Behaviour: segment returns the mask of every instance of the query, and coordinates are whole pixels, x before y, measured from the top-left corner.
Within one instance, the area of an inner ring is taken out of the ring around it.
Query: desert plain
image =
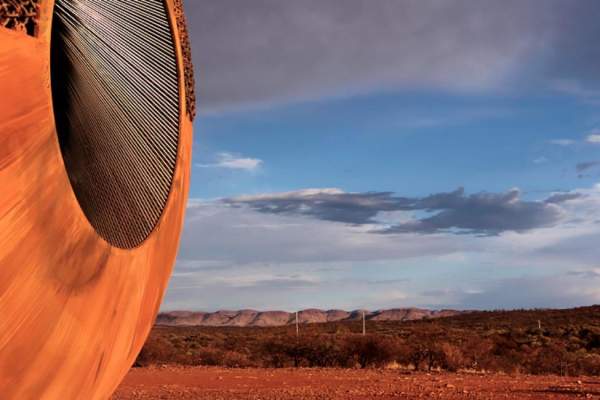
[[[345,314],[313,310],[299,314],[298,331],[295,325],[295,315],[282,313],[224,312],[207,314],[189,313],[173,313],[159,316],[160,325],[155,326],[135,364],[111,400],[186,399],[206,399],[210,400],[249,399],[255,400],[294,399],[550,399],[600,398],[600,306],[561,310],[518,310],[514,311],[429,313],[425,310],[403,309],[366,313],[365,334],[362,321],[354,319],[352,312]],[[314,323],[335,314],[337,321]]]
[[[355,400],[364,399],[515,399],[576,399],[581,398],[600,399],[600,379],[575,377],[492,374],[440,373],[406,373],[395,370],[373,369],[312,369],[308,368],[260,369],[255,368],[245,369],[214,367],[190,367],[161,366],[132,369],[111,400],[184,400],[195,399],[218,400],[246,399],[250,400],[309,399]]]

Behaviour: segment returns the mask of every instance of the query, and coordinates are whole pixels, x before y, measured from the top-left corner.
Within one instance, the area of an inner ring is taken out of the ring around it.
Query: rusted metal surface
[[[0,29],[0,217],[0,374],[1,399],[107,399],[130,367],[147,336],[160,305],[176,255],[188,192],[192,142],[192,124],[184,110],[180,110],[178,151],[169,195],[156,227],[144,242],[132,249],[117,248],[103,239],[89,222],[74,193],[62,156],[55,124],[50,78],[50,27],[54,1],[48,0],[41,3],[38,35],[36,40],[9,29]],[[183,59],[177,50],[179,97],[181,105],[185,102]],[[173,0],[167,0],[171,25],[175,26]]]
[[[0,0],[0,27],[11,29],[19,32],[23,32],[31,36],[36,36],[38,32],[40,1],[42,0]]]
[[[183,0],[174,0],[174,7],[181,45],[184,65],[186,102],[188,116],[193,121],[196,115],[196,105],[195,82],[191,48],[186,19],[183,6]]]

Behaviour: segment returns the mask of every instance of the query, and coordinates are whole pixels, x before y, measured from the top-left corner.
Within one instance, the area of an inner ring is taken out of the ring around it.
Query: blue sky
[[[342,99],[323,100],[231,115],[207,116],[199,122],[196,157],[196,163],[211,163],[218,152],[230,152],[239,157],[253,157],[264,161],[254,174],[195,169],[194,181],[203,183],[192,187],[193,197],[217,197],[271,191],[284,191],[307,187],[341,187],[349,191],[389,190],[405,194],[422,195],[464,186],[471,191],[501,191],[516,185],[527,191],[547,191],[575,188],[582,184],[573,166],[581,159],[595,158],[597,147],[580,145],[562,146],[551,143],[559,139],[581,142],[594,127],[593,117],[594,109],[569,96],[552,93],[541,96],[517,96],[461,95],[414,93],[373,94]],[[222,174],[216,180],[215,172]]]
[[[600,6],[592,1],[544,1],[509,2],[429,1],[304,0],[295,2],[225,0],[217,3],[206,0],[186,3],[196,66],[201,115],[195,121],[194,162],[189,206],[180,254],[163,309],[214,309],[387,308],[395,307],[468,308],[565,307],[600,302],[600,267],[595,243],[600,237],[600,162],[600,79],[597,40]]]

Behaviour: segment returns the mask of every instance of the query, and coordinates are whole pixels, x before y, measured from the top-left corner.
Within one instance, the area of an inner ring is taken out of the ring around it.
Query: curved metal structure
[[[192,122],[195,112],[193,71],[181,0],[0,0],[0,398],[5,399],[108,399],[134,361],[149,332],[163,296],[176,256],[189,184],[192,141]]]

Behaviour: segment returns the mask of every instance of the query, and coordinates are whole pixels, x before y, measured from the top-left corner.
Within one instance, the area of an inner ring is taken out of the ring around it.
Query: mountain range
[[[266,311],[246,310],[232,311],[222,310],[213,312],[173,311],[160,313],[156,321],[156,325],[177,326],[207,326],[220,327],[224,326],[241,327],[264,327],[283,326],[295,323],[296,317],[295,313],[280,311]],[[352,311],[336,310],[307,309],[298,312],[298,322],[302,324],[341,321],[352,321],[361,320],[364,311],[366,320],[381,321],[409,321],[454,316],[464,312],[453,310],[432,310],[413,308],[398,308],[392,309],[371,311],[365,310],[356,310]]]

